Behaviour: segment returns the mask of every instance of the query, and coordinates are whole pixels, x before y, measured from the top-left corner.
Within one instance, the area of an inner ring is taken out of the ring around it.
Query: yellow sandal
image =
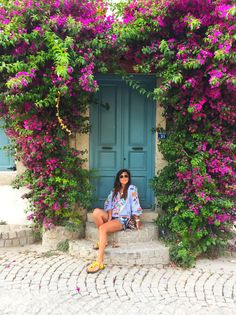
[[[105,265],[104,264],[100,264],[96,261],[94,262],[88,266],[87,271],[86,269],[87,273],[95,273],[101,270],[105,269]]]

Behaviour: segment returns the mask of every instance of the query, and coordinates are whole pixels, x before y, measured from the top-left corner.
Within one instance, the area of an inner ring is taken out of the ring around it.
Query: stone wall
[[[23,246],[27,244],[31,244],[35,242],[35,237],[31,228],[27,227],[23,225],[0,225],[0,248],[6,247]]]

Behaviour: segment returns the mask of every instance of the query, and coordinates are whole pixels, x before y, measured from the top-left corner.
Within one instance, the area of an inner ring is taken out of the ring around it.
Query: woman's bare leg
[[[122,225],[119,221],[115,220],[113,220],[100,225],[99,230],[99,247],[98,258],[97,260],[99,264],[103,264],[104,259],[104,255],[105,247],[107,243],[107,233],[110,233],[118,231],[123,229]]]
[[[95,209],[94,210],[92,215],[93,217],[93,219],[98,229],[102,224],[103,224],[108,221],[108,213],[102,209],[97,208]]]

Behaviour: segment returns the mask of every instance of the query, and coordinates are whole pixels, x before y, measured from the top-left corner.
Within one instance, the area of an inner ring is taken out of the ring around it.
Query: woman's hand
[[[135,216],[136,229],[137,227],[138,231],[141,227],[141,223],[140,218],[139,216]]]
[[[112,220],[112,210],[108,210],[108,222]]]

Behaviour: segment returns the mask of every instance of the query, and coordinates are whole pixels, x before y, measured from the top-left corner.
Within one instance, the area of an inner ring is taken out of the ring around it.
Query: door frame
[[[155,208],[155,198],[153,190],[150,188],[149,184],[149,180],[155,176],[155,162],[156,156],[155,158],[156,148],[156,133],[153,131],[151,134],[151,146],[150,151],[151,159],[150,176],[148,182],[148,189],[150,189],[150,196],[149,194],[151,205],[151,209],[154,210]],[[129,87],[124,80],[123,81],[120,75],[106,74],[97,74],[94,78],[98,81],[98,85],[102,84],[119,82],[123,83],[132,90],[132,87]],[[137,78],[139,82],[142,82],[149,83],[151,87],[155,88],[156,86],[156,76],[154,75],[130,74]],[[94,165],[94,155],[92,141],[91,142],[92,138],[90,135],[89,140],[89,169],[92,169],[92,165]],[[152,119],[151,124],[155,129],[156,125],[156,105],[155,101],[151,100],[148,100],[148,102],[153,103],[153,106],[150,105],[152,115]],[[91,115],[91,111],[90,110],[89,121],[92,126],[95,123],[92,119]],[[115,176],[117,174],[114,174],[114,178]],[[123,134],[123,129],[122,132]]]

